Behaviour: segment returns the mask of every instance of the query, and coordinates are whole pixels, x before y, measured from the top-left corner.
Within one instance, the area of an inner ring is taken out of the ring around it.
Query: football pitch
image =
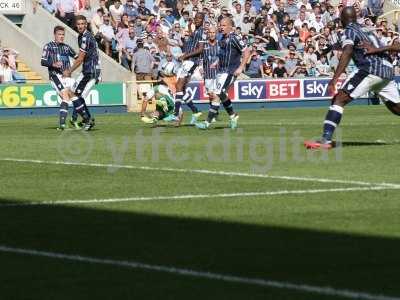
[[[389,113],[384,106],[351,106],[346,109],[338,135],[339,147],[329,151],[310,151],[303,148],[303,140],[319,137],[326,108],[240,111],[239,129],[235,131],[228,130],[226,114],[221,112],[221,120],[210,130],[200,131],[187,124],[177,128],[162,124],[154,129],[142,123],[136,114],[96,115],[96,127],[90,132],[72,130],[56,131],[57,117],[0,117],[0,299],[244,299],[301,300],[341,299],[400,300],[400,118]]]

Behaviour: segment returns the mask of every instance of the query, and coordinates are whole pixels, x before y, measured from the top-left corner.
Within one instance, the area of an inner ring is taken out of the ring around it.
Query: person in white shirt
[[[102,38],[101,43],[104,47],[105,49],[105,53],[110,56],[112,55],[112,40],[116,38],[115,37],[114,30],[110,23],[110,19],[109,16],[104,16],[103,19],[103,24],[100,26],[99,31],[101,35]]]
[[[116,0],[113,5],[110,6],[109,9],[111,17],[112,26],[115,28],[117,28],[119,23],[121,22],[121,18],[124,12],[124,8],[120,1],[118,0]]]
[[[99,8],[97,11],[97,12],[93,17],[90,23],[91,25],[91,29],[94,36],[95,36],[98,34],[100,26],[103,24],[103,18],[104,12],[102,8]]]
[[[242,7],[240,3],[236,3],[233,10],[232,11],[232,18],[235,24],[235,26],[239,26],[239,28],[242,24],[243,19],[244,15],[244,10],[243,12]]]
[[[9,65],[8,60],[6,56],[2,56],[0,60],[0,83],[8,83],[13,82],[13,72]]]
[[[301,29],[303,24],[306,23],[308,26],[309,24],[308,20],[306,20],[306,16],[305,12],[300,12],[299,14],[299,18],[295,20],[294,25],[295,29],[296,27],[298,31],[299,30]]]
[[[314,27],[315,28],[317,33],[321,33],[321,31],[324,27],[324,25],[321,19],[321,14],[320,16],[319,14],[315,16],[315,20],[310,22],[310,27]]]

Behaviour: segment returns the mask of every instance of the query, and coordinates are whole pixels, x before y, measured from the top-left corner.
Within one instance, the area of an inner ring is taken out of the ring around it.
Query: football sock
[[[230,99],[226,98],[222,103],[225,109],[229,116],[231,116],[235,114],[234,112],[232,103]]]
[[[62,101],[60,105],[59,119],[60,125],[65,125],[68,112],[68,103],[64,101]]]
[[[76,97],[72,98],[72,100],[74,107],[75,111],[76,109],[77,114],[79,114],[82,118],[84,122],[88,122],[90,118],[86,110],[85,111],[85,106],[83,100],[82,102],[82,98],[81,98]]]
[[[175,99],[175,105],[174,114],[177,118],[179,114],[179,113],[182,103],[182,101],[184,93],[182,92],[176,92]]]
[[[84,104],[84,108],[86,112],[87,113],[89,118],[91,118],[91,115],[89,110],[83,97],[79,97]]]
[[[191,110],[194,113],[198,113],[198,109],[197,108],[194,104],[193,102],[190,98],[190,95],[187,91],[183,97],[183,100],[186,104]]]
[[[78,114],[75,108],[73,108],[72,117],[71,116],[72,121],[76,122],[78,118]]]
[[[333,134],[336,128],[339,124],[340,123],[343,112],[343,107],[336,105],[331,105],[329,108],[328,112],[325,119],[323,129],[323,134],[322,136],[323,140],[327,141],[331,141],[332,139]]]
[[[212,123],[211,122],[215,116],[216,117],[218,115],[218,111],[220,107],[220,104],[218,102],[215,102],[211,103],[208,114],[207,121],[208,123]]]

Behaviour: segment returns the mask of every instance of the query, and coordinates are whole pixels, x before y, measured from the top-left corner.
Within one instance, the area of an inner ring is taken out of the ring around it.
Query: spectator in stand
[[[317,55],[314,53],[315,49],[313,45],[312,44],[306,47],[308,48],[305,48],[305,51],[303,59],[304,62],[308,68],[311,67],[311,63],[312,64],[316,65],[318,58],[317,60]]]
[[[60,19],[63,23],[67,24],[72,29],[75,25],[75,16],[76,10],[75,1],[73,0],[61,0],[63,1],[58,1],[57,4],[56,9],[57,7],[56,17]]]
[[[91,27],[92,27],[91,22],[96,13],[96,11],[92,8],[90,4],[90,0],[85,0],[83,8],[79,10],[78,14],[81,15],[85,16],[88,22],[89,29],[92,30]]]
[[[119,58],[122,63],[122,58],[123,54],[122,50],[126,42],[129,38],[129,30],[131,27],[133,31],[134,29],[134,25],[133,23],[130,27],[128,17],[126,14],[122,14],[121,21],[118,25],[117,31],[115,35],[116,36],[117,44],[117,49],[119,53]]]
[[[111,26],[110,17],[106,15],[104,16],[103,17],[103,24],[100,26],[99,31],[101,38],[101,44],[104,48],[105,53],[109,56],[111,57],[112,55],[112,48],[113,40],[116,40],[113,27]]]
[[[295,77],[302,78],[309,76],[308,75],[307,69],[305,63],[303,62],[304,63],[300,63],[300,65],[296,66],[296,67],[289,76],[291,77]]]
[[[172,25],[175,21],[175,16],[173,14],[172,10],[168,9],[170,10],[166,10],[165,20],[170,24],[168,25]]]
[[[232,11],[232,18],[234,22],[235,26],[240,26],[242,22],[244,16],[244,12],[240,3],[236,3],[233,10]]]
[[[4,48],[2,53],[1,56],[5,56],[7,59],[8,64],[10,68],[14,71],[16,71],[17,67],[16,64],[16,60],[19,53],[15,50],[10,48]]]
[[[289,32],[287,27],[286,27],[282,30],[280,38],[280,47],[283,49],[287,49],[289,44],[291,44],[293,41],[293,39],[289,36]]]
[[[246,15],[243,19],[242,26],[242,33],[246,35],[247,35],[252,31],[253,27],[253,23],[251,21],[250,23],[250,18],[247,16]]]
[[[113,4],[109,6],[109,10],[111,18],[111,23],[114,28],[117,28],[121,20],[123,14],[127,15],[129,17],[125,12],[124,14],[124,8],[121,4],[120,0],[115,0]]]
[[[132,71],[132,61],[134,53],[137,49],[137,43],[138,39],[135,35],[135,32],[133,28],[129,28],[128,39],[126,39],[123,47],[122,48],[121,64],[127,69]]]
[[[139,9],[138,7],[138,12],[140,19],[147,20],[150,15],[151,15],[151,11],[147,8],[146,8],[144,0],[140,0]]]
[[[297,30],[299,33],[302,28],[303,28],[303,24],[309,24],[309,22],[306,18],[306,14],[305,12],[301,12],[300,11],[299,16],[294,22],[294,26]]]
[[[331,72],[329,64],[326,56],[321,56],[317,63],[316,68],[317,72],[317,76],[322,77],[324,77],[333,76],[333,72]]]
[[[289,15],[290,19],[294,20],[298,15],[299,11],[299,9],[295,3],[294,0],[287,0],[287,4],[286,7],[285,12]]]
[[[124,7],[124,13],[128,15],[129,19],[130,20],[136,18],[138,15],[138,11],[136,6],[134,5],[133,0],[126,0],[126,4],[122,7]]]
[[[322,15],[318,14],[315,16],[315,20],[311,21],[310,24],[311,27],[315,28],[315,29],[317,33],[321,33],[321,31],[324,27],[324,23],[321,20],[321,16]]]
[[[47,11],[51,14],[55,14],[56,10],[56,6],[53,0],[42,0],[41,2],[41,6]]]
[[[246,65],[246,70],[244,73],[251,78],[260,78],[261,76],[261,71],[263,63],[259,56],[259,54],[255,51],[253,50],[251,55]]]
[[[98,34],[100,26],[103,24],[103,18],[104,12],[102,8],[98,8],[96,13],[93,17],[90,23],[91,25],[91,29],[94,36],[96,37]]]
[[[137,36],[141,36],[145,31],[145,26],[143,24],[144,20],[143,22],[140,18],[137,18],[133,24],[133,22],[132,20],[133,25],[131,26],[134,27],[135,31],[135,35]]]
[[[289,74],[293,73],[296,68],[297,64],[298,66],[299,59],[297,55],[296,57],[296,52],[294,51],[289,51],[289,53],[288,57],[286,57],[285,65],[285,69],[286,69],[288,74]]]
[[[189,18],[189,13],[188,11],[184,11],[183,10],[182,15],[179,20],[179,23],[182,29],[187,30],[188,30]]]
[[[279,59],[278,62],[277,67],[274,68],[273,73],[273,77],[276,78],[286,78],[288,77],[288,73],[285,67],[285,61],[281,59]]]
[[[271,32],[270,29],[266,29],[268,30],[265,30],[265,33],[263,38],[265,42],[265,46],[266,50],[278,50],[278,44],[275,39],[271,36]]]
[[[276,66],[274,62],[274,60],[272,56],[269,56],[266,61],[264,61],[262,65],[261,72],[262,78],[271,78],[273,75],[273,71]]]
[[[132,65],[132,69],[136,74],[136,79],[139,80],[152,80],[153,65],[154,59],[153,57],[147,49],[144,49],[144,45],[142,40],[137,40],[137,46],[138,50],[133,54]]]
[[[7,56],[3,55],[0,59],[0,83],[9,83],[13,82],[13,70],[10,68]]]
[[[103,14],[106,15],[106,14],[108,15],[109,14],[108,5],[106,5],[106,1],[104,0],[99,0],[99,5],[100,6],[96,7],[96,12],[98,9],[102,9],[103,10]]]

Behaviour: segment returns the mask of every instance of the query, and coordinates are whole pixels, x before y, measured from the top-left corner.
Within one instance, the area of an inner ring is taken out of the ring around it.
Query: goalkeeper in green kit
[[[174,109],[175,105],[172,94],[168,87],[164,84],[160,84],[155,86],[146,93],[142,103],[141,115],[141,119],[144,123],[151,124],[157,124],[158,121],[167,118],[169,121],[174,113]],[[146,112],[147,103],[152,100],[156,100],[156,110],[153,112],[151,117],[147,117],[144,113]],[[179,115],[180,119],[180,123],[182,120],[183,114],[181,110]]]

